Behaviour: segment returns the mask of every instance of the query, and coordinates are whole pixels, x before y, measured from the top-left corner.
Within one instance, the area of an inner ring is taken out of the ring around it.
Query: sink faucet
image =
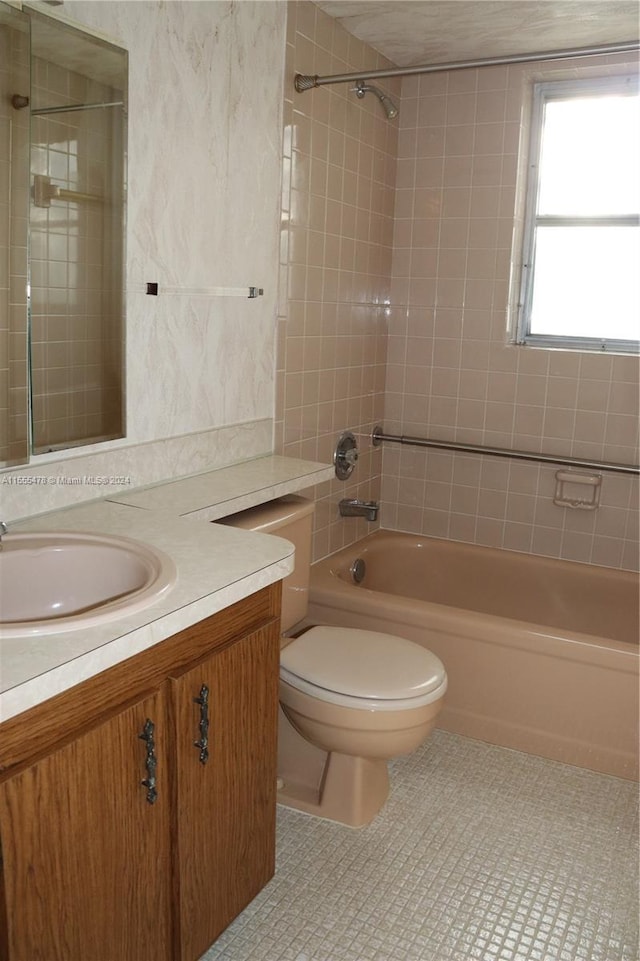
[[[376,521],[379,508],[378,502],[374,501],[364,501],[357,499],[342,499],[339,503],[339,512],[342,517],[364,517],[370,522]]]

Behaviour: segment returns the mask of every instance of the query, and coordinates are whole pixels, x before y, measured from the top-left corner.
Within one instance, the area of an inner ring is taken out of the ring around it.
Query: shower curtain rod
[[[312,88],[328,84],[394,77],[487,66],[495,66],[552,60],[560,60],[632,52],[640,49],[640,41],[629,41],[621,43],[605,45],[597,47],[585,47],[554,50],[537,53],[519,54],[499,57],[391,68],[322,76],[314,76],[297,73],[294,82],[295,89],[299,93]]]
[[[391,442],[405,445],[451,451],[463,453],[472,453],[505,458],[596,470],[601,470],[632,475],[640,475],[640,466],[591,460],[580,458],[550,455],[519,450],[434,440],[412,436],[387,434],[383,430],[379,425],[374,428],[371,436],[373,446],[378,446],[384,442]]]

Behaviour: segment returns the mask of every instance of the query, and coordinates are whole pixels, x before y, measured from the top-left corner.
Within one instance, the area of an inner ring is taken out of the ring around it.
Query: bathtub
[[[450,683],[438,726],[453,732],[628,779],[638,778],[638,576],[632,573],[402,533],[380,531],[312,566],[308,622],[349,626],[382,631],[414,640],[437,654],[445,665]],[[350,569],[357,558],[364,560],[367,569],[361,584],[355,584]]]

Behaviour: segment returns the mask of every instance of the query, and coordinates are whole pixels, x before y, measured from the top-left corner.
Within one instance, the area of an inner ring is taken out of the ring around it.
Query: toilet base
[[[285,806],[353,827],[361,827],[370,823],[384,805],[389,793],[389,778],[386,760],[363,758],[332,752],[327,755],[319,787],[314,789],[286,779],[277,796],[277,801]]]

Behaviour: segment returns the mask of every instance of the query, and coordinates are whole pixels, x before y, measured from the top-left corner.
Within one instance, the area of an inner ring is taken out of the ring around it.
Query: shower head
[[[365,81],[357,81],[354,90],[358,98],[362,99],[367,92],[372,92],[380,101],[388,119],[393,119],[398,116],[399,109],[387,95],[375,85],[366,83]]]

